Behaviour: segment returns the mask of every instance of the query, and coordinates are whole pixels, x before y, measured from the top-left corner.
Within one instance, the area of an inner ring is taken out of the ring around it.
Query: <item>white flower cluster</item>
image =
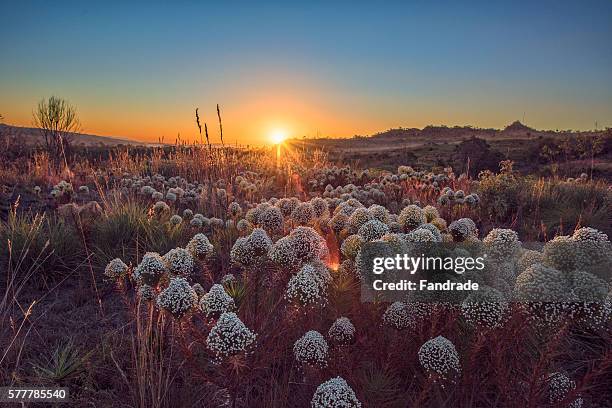
[[[105,268],[105,275],[109,278],[113,279],[117,279],[123,276],[127,273],[128,267],[121,259],[115,258],[109,262]]]
[[[140,263],[134,270],[132,274],[132,278],[133,280],[142,284],[147,284],[152,286],[156,285],[163,274],[166,273],[166,266],[161,256],[155,252],[146,252]]]
[[[352,344],[355,340],[355,334],[356,330],[355,327],[349,319],[345,317],[340,317],[332,324],[328,331],[328,336],[331,341],[336,344],[341,345],[345,345]]]
[[[428,229],[419,227],[415,229],[407,234],[404,234],[405,240],[408,242],[416,243],[431,242],[437,242],[436,238],[432,232]]]
[[[472,193],[468,195],[462,190],[453,191],[450,187],[446,187],[440,191],[440,195],[437,200],[438,204],[443,205],[463,205],[461,204],[475,205],[479,204],[480,198],[477,193]]]
[[[426,218],[427,222],[430,222],[437,218],[441,217],[440,216],[438,209],[436,207],[429,205],[428,205],[423,208],[423,212]]]
[[[430,232],[431,232],[432,236],[433,236],[434,242],[442,242],[442,236],[440,230],[435,225],[430,223],[425,223],[427,224],[423,224],[417,228],[414,232],[416,232],[420,230],[426,230]]]
[[[502,326],[509,309],[509,305],[501,292],[493,288],[485,286],[481,286],[478,290],[470,294],[461,304],[461,310],[464,317],[469,324],[475,327],[491,329]]]
[[[461,242],[471,237],[478,237],[478,230],[473,220],[469,218],[462,218],[452,222],[448,228],[455,242]]]
[[[405,303],[397,301],[391,304],[384,313],[382,318],[385,325],[392,327],[397,330],[402,330],[408,328],[412,329],[416,326],[416,322],[415,317],[411,315],[409,309]]]
[[[328,272],[324,265],[316,264],[305,264],[298,273],[292,276],[288,283],[285,296],[289,302],[297,303],[303,306],[316,305],[323,306],[327,304],[327,288],[330,277]]]
[[[260,262],[270,249],[273,243],[263,228],[255,228],[249,236],[238,238],[232,248],[230,254],[231,261],[235,263],[246,266],[251,266]]]
[[[326,200],[320,197],[314,197],[310,202],[312,206],[314,213],[314,217],[319,218],[327,216],[329,212],[329,206]]]
[[[196,293],[187,280],[181,277],[171,278],[169,285],[161,292],[157,298],[157,306],[167,311],[177,318],[181,318],[194,309],[197,305],[198,298]]]
[[[374,219],[373,215],[365,208],[362,205],[359,201],[355,200],[354,201],[358,206],[358,207],[351,205],[346,204],[338,207],[342,211],[351,211],[347,223],[347,229],[349,233],[353,234],[358,233],[359,229],[365,224],[369,221]]]
[[[300,225],[310,225],[315,218],[315,212],[312,205],[307,202],[302,202],[297,205],[291,214],[291,218],[292,218],[294,222]]]
[[[496,259],[505,259],[515,257],[521,249],[521,243],[516,232],[510,229],[504,229],[496,228],[489,232],[483,241],[488,255]]]
[[[541,264],[535,264],[528,268],[517,277],[514,289],[514,296],[517,301],[522,302],[561,302],[569,300],[568,286],[568,282],[564,274],[558,270]]]
[[[340,377],[335,377],[319,385],[311,401],[311,408],[361,408],[361,403],[357,398],[353,390],[344,379]]]
[[[237,354],[246,351],[249,346],[256,340],[256,334],[247,328],[234,312],[227,312],[222,314],[210,332],[206,341],[207,347],[219,357],[224,357]]]
[[[301,363],[319,367],[324,367],[327,365],[328,351],[328,344],[324,337],[318,331],[311,330],[306,333],[299,339],[295,342],[293,350],[296,360]]]
[[[250,234],[253,228],[252,224],[250,223],[245,219],[241,219],[237,222],[236,226],[236,230],[243,235]]]
[[[234,217],[239,217],[242,213],[242,209],[239,203],[234,201],[235,202],[231,202],[228,206],[228,210],[227,211],[229,216]]]
[[[556,236],[545,244],[543,250],[544,262],[551,267],[563,271],[570,271],[576,268],[576,248],[575,243],[570,236]]]
[[[286,217],[291,216],[292,213],[301,201],[298,198],[294,197],[291,198],[283,198],[278,201],[277,206],[281,211],[283,216]]]
[[[345,238],[342,243],[340,249],[343,256],[348,259],[354,260],[362,246],[365,242],[364,238],[360,235],[356,234],[352,234]]]
[[[519,273],[523,271],[537,263],[542,263],[544,259],[544,255],[540,252],[535,250],[525,249],[519,259],[517,264]]]
[[[205,260],[211,257],[214,251],[214,247],[213,246],[205,235],[201,233],[197,233],[188,243],[186,249],[196,258],[200,259]]]
[[[372,241],[376,240],[380,238],[389,232],[389,227],[385,224],[377,219],[373,219],[366,222],[359,228],[358,233],[365,241]]]
[[[284,224],[284,218],[280,208],[271,206],[262,211],[258,218],[259,225],[265,230],[270,233],[274,234],[282,231]]]
[[[453,343],[442,335],[425,342],[420,348],[418,352],[419,361],[422,367],[428,372],[437,374],[442,380],[451,379],[460,373],[461,369],[459,356]]]
[[[589,269],[594,267],[599,268],[603,271],[608,272],[612,269],[612,246],[606,234],[593,228],[587,227],[576,230],[572,236],[572,240],[576,243],[576,250],[577,264],[581,267]]]
[[[292,269],[308,262],[314,262],[327,259],[329,255],[329,250],[326,242],[313,228],[300,226],[291,231],[290,234],[280,239],[272,246],[268,255],[272,261],[281,266]]]
[[[423,224],[427,222],[426,216],[423,210],[419,206],[411,204],[405,207],[399,214],[398,221],[401,226],[403,230],[407,232],[418,227]]]
[[[164,262],[169,273],[180,276],[190,277],[193,272],[194,264],[194,259],[191,253],[187,250],[183,248],[176,248],[167,252],[162,258]]]
[[[215,317],[219,316],[223,313],[233,311],[234,307],[234,301],[232,297],[227,294],[224,288],[221,284],[214,284],[211,288],[208,293],[204,294],[200,300],[200,308],[207,317]]]
[[[547,379],[548,391],[548,396],[550,404],[554,405],[564,400],[569,392],[573,391],[576,387],[576,383],[564,373],[556,372],[549,375]],[[581,408],[583,405],[583,398],[578,397],[567,405],[568,408]]]
[[[170,212],[170,208],[165,202],[160,200],[155,203],[153,207],[153,210],[155,214],[159,215]]]
[[[175,214],[170,217],[169,222],[172,225],[176,226],[181,224],[183,220],[182,217],[176,214]]]

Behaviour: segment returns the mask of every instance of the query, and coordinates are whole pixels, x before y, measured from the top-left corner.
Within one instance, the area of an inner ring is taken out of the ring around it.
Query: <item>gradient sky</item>
[[[208,125],[213,141],[218,141],[215,105],[221,104],[226,141],[252,145],[268,142],[270,133],[277,128],[285,129],[290,136],[345,136],[368,134],[394,127],[421,127],[431,124],[466,125],[501,128],[517,118],[538,129],[590,129],[612,125],[612,1],[516,1],[456,2],[418,1],[376,5],[357,2],[270,2],[263,5],[235,2],[123,2],[15,2],[0,1],[0,112],[7,124],[32,125],[31,110],[41,98],[56,94],[77,105],[84,132],[156,141],[161,136],[172,142],[178,133],[188,141],[198,137],[193,112],[197,106]]]

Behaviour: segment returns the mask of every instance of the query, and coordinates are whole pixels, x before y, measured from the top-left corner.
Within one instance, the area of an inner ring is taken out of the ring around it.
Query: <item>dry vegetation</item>
[[[57,384],[70,387],[74,406],[159,407],[360,407],[603,407],[612,406],[612,365],[610,311],[610,185],[588,171],[568,179],[557,173],[544,178],[517,171],[525,165],[507,160],[464,173],[433,163],[430,167],[397,157],[399,168],[373,165],[363,158],[346,162],[306,143],[287,143],[278,164],[273,149],[244,149],[186,144],[160,147],[72,148],[70,154],[37,147],[23,147],[4,140],[1,174],[4,211],[0,229],[0,321],[1,332],[0,384]],[[454,304],[441,300],[425,305],[416,301],[362,303],[360,299],[361,245],[378,240],[403,244],[418,241],[469,243],[508,262],[490,265],[478,279],[488,290],[485,300],[467,297]],[[537,290],[556,299],[542,304],[529,297]],[[464,149],[473,169],[479,167],[477,152]],[[589,293],[589,302],[578,303],[569,293]],[[384,152],[374,162],[387,160]]]

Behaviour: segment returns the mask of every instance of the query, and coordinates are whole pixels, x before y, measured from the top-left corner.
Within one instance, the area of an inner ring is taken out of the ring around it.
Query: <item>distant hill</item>
[[[118,137],[102,136],[79,133],[72,133],[72,142],[74,145],[93,146],[101,145],[110,146],[114,146],[122,144],[127,145],[146,145],[147,143],[132,140]],[[44,138],[40,129],[36,128],[14,126],[0,123],[0,134],[7,135],[16,138],[19,142],[27,144],[35,144],[44,142]]]
[[[395,128],[365,136],[361,135],[356,135],[351,138],[338,138],[294,139],[293,142],[324,146],[349,145],[353,147],[366,146],[374,147],[382,143],[387,144],[399,142],[403,143],[448,142],[474,137],[487,139],[510,138],[563,137],[581,135],[598,135],[606,131],[578,131],[564,130],[560,131],[546,130],[538,130],[525,125],[517,120],[502,129],[486,128],[480,128],[472,126],[457,126],[429,125],[422,129],[414,128]]]
[[[512,123],[504,128],[503,132],[533,132],[536,130],[523,124],[519,121],[517,120]]]

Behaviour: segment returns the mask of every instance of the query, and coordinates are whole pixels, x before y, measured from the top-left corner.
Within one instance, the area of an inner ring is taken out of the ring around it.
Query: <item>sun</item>
[[[270,137],[271,141],[275,144],[279,144],[283,142],[287,137],[287,133],[284,130],[280,129],[276,129],[271,133]]]

